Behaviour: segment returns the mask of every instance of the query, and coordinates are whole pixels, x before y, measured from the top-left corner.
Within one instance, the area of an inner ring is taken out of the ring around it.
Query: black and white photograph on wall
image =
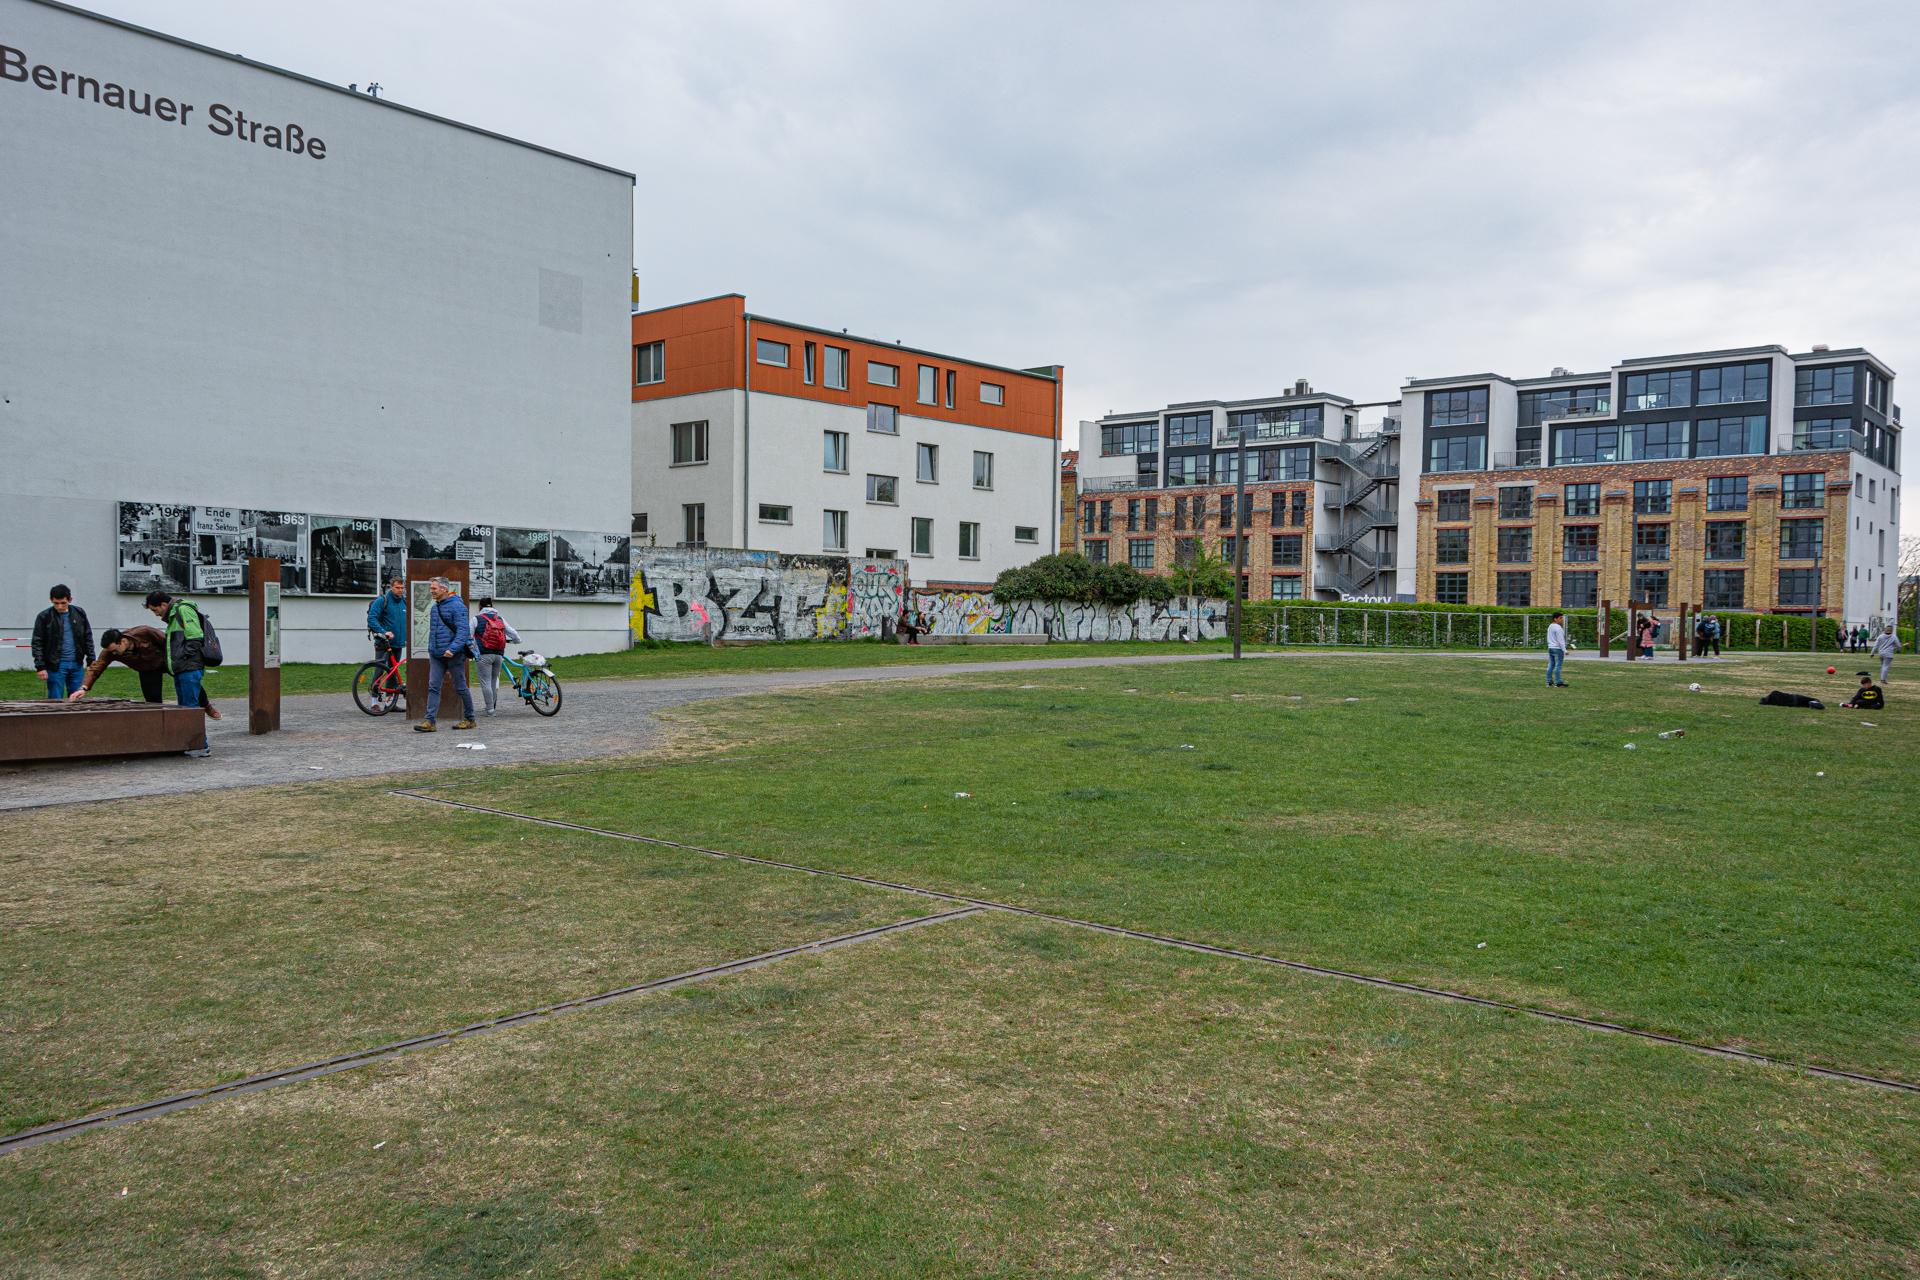
[[[493,526],[467,525],[448,522],[384,519],[381,523],[382,563],[388,573],[404,576],[404,561],[409,559],[463,560],[469,567],[469,590],[474,598],[495,593],[493,573],[495,533]]]
[[[239,593],[245,590],[245,553],[241,510],[236,508],[196,506],[192,514],[193,557],[191,590],[197,593]]]
[[[154,589],[182,593],[190,589],[192,549],[192,507],[182,504],[123,502],[117,503],[118,528],[116,589],[121,592],[145,593]]]
[[[528,600],[547,600],[552,594],[550,554],[552,543],[550,531],[500,527],[497,532],[496,549],[496,594],[503,599]]]
[[[309,525],[309,569],[311,594],[369,596],[377,594],[384,585],[379,581],[378,522],[371,518],[313,515]]]
[[[553,536],[553,599],[624,600],[628,598],[630,579],[630,535],[556,530]]]
[[[281,565],[281,585],[283,595],[306,595],[308,590],[307,514],[299,512],[250,510],[241,511],[243,555],[247,557],[271,557],[279,560]]]

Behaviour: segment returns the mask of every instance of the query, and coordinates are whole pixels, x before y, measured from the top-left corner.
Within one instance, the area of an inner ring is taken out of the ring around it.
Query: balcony
[[[1577,421],[1595,418],[1609,418],[1613,416],[1610,404],[1587,407],[1573,407],[1560,411],[1542,414],[1542,424],[1560,422]]]
[[[1137,477],[1127,478],[1119,478],[1081,477],[1079,491],[1083,493],[1100,492],[1130,491],[1157,487],[1152,480],[1143,480]]]
[[[1781,454],[1798,452],[1837,451],[1847,450],[1863,453],[1868,453],[1866,433],[1850,429],[1822,429],[1814,431],[1798,430],[1780,433],[1775,442],[1775,452]]]
[[[1543,466],[1543,455],[1540,447],[1510,451],[1495,451],[1492,456],[1492,470],[1502,470],[1536,468]]]

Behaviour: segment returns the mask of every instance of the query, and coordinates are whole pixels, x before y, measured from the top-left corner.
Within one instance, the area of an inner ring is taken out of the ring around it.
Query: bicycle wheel
[[[370,716],[384,715],[391,705],[391,696],[381,687],[380,680],[385,669],[382,663],[368,661],[356,671],[351,685],[353,699],[360,710]]]
[[[525,698],[538,714],[549,717],[556,715],[561,706],[562,694],[558,680],[549,671],[539,670],[528,674]]]

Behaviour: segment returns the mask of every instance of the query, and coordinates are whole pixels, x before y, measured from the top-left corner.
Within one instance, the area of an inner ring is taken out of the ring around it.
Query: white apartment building
[[[1000,571],[1057,550],[1061,368],[1013,369],[751,314],[739,293],[633,314],[632,480],[634,537],[637,545],[729,547],[800,555],[907,560],[914,583],[990,584]]]

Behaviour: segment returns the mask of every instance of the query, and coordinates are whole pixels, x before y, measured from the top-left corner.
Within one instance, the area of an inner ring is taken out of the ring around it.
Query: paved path
[[[1205,653],[937,663],[581,682],[568,685],[562,712],[544,720],[517,701],[469,732],[452,733],[443,717],[440,733],[417,735],[400,715],[370,718],[358,711],[346,693],[290,696],[282,701],[282,731],[253,738],[246,731],[243,671],[221,672],[209,682],[209,691],[230,714],[210,726],[214,755],[205,759],[166,756],[0,767],[0,810],[132,797],[452,768],[560,761],[641,752],[664,741],[657,712],[693,701],[831,684],[905,680],[978,673],[1007,673],[1224,660],[1227,653]],[[1380,650],[1250,652],[1249,658],[1382,656]],[[1537,654],[1451,651],[1433,656],[1544,660]],[[486,744],[486,751],[460,749],[467,742]],[[1598,660],[1595,655],[1576,652],[1568,660]]]

